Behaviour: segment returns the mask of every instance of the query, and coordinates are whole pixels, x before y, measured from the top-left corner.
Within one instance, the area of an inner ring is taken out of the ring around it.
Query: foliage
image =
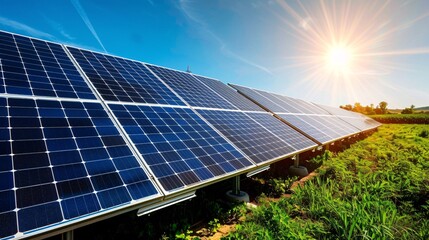
[[[374,109],[374,104],[366,105],[368,106],[363,106],[358,102],[354,103],[353,107],[351,104],[344,105],[341,105],[340,108],[347,110],[369,115],[378,114],[385,114],[388,112],[387,105],[388,107],[388,103],[384,101],[381,101]]]
[[[209,231],[213,234],[217,232],[220,228],[221,226],[221,222],[220,224],[219,219],[215,218],[213,220],[209,221],[208,226],[209,224]]]
[[[236,228],[235,232],[230,234],[226,239],[380,239],[429,239],[429,139],[420,135],[429,131],[429,125],[382,125],[377,133],[353,145],[348,149],[336,155],[328,152],[313,161],[323,162],[318,176],[306,182],[304,186],[297,188],[291,198],[283,198],[277,202],[268,202],[254,210],[252,215]]]
[[[429,124],[429,114],[389,114],[387,115],[372,115],[371,117],[375,120],[382,123],[389,123],[410,124]]]
[[[401,114],[413,114],[414,112],[415,107],[416,106],[412,105],[408,108],[406,108],[401,111]]]
[[[286,179],[278,178],[272,178],[268,180],[268,184],[270,188],[270,190],[271,196],[278,197],[285,193],[289,192],[291,185],[299,178],[297,177],[291,177]]]

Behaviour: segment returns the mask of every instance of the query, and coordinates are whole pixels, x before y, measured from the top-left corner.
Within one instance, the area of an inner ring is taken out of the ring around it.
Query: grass
[[[382,123],[386,123],[405,124],[429,124],[429,114],[417,113],[419,114],[396,114],[376,115],[369,115],[369,117],[373,118],[373,119]]]
[[[382,125],[377,132],[364,140],[352,145],[349,149],[335,155],[329,152],[313,160],[323,163],[318,176],[307,182],[304,186],[297,189],[291,198],[284,198],[276,202],[266,202],[252,212],[243,223],[237,226],[236,230],[224,239],[429,239],[429,140],[428,135],[429,125],[391,125]]]

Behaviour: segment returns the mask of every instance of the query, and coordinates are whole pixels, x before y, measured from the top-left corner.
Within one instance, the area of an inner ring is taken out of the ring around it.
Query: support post
[[[249,202],[250,200],[249,195],[245,192],[240,190],[240,177],[239,175],[235,177],[233,177],[233,179],[232,190],[227,191],[226,194],[227,198],[231,201],[236,202]]]
[[[232,193],[235,195],[240,196],[240,176],[237,176],[233,178],[233,186]]]
[[[73,240],[74,238],[74,232],[75,231],[72,230],[62,233],[61,238],[63,240]]]
[[[299,166],[299,154],[297,154],[298,155],[295,155],[294,161],[294,165],[297,169]]]
[[[290,166],[289,171],[289,175],[292,176],[304,177],[308,175],[308,171],[306,167],[302,166],[299,165],[299,154],[298,154],[293,157],[292,158],[294,162],[293,165]]]

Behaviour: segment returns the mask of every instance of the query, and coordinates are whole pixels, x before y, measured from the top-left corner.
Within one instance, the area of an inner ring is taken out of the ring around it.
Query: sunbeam
[[[283,0],[277,0],[278,3],[290,19],[277,13],[276,15],[285,25],[285,33],[298,40],[296,55],[284,57],[286,63],[277,69],[295,68],[304,77],[296,80],[292,88],[299,88],[306,87],[308,97],[322,91],[330,95],[332,103],[338,102],[339,95],[348,99],[340,99],[348,102],[359,101],[364,101],[374,94],[380,94],[378,90],[373,87],[375,82],[381,82],[383,76],[387,76],[396,70],[405,68],[391,57],[424,54],[429,54],[429,47],[420,47],[404,49],[395,49],[392,44],[396,35],[428,17],[429,13],[422,14],[398,25],[387,13],[397,6],[390,1],[382,1],[356,2],[348,0],[344,1],[326,1],[312,2],[298,1],[294,3]]]

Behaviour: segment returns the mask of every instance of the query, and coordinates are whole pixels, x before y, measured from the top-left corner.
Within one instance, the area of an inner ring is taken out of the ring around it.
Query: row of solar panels
[[[216,181],[253,170],[281,159],[360,132],[378,127],[378,123],[361,115],[267,92],[234,85],[229,86],[213,79],[130,60],[21,36],[0,31],[0,223],[0,238],[26,237],[52,230],[122,209],[160,202],[171,196],[177,196]]]

